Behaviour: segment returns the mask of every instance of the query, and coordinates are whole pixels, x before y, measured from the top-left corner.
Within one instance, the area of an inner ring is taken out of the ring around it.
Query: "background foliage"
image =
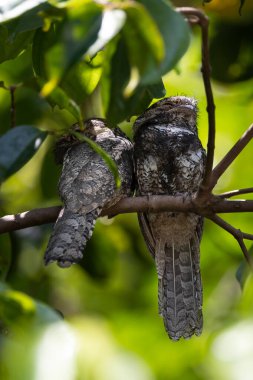
[[[236,242],[226,233],[207,221],[201,247],[202,257],[201,261],[204,291],[204,330],[201,337],[175,343],[169,341],[157,312],[157,283],[153,260],[149,256],[139,231],[135,215],[122,215],[110,220],[103,218],[98,222],[81,264],[64,270],[53,265],[44,268],[43,256],[52,226],[48,225],[31,228],[0,236],[0,274],[1,278],[0,309],[0,379],[60,379],[133,380],[198,379],[251,379],[252,368],[253,316],[252,304],[253,284],[251,277],[247,278],[242,291],[235,275],[242,258]],[[60,168],[55,165],[52,154],[54,138],[82,117],[105,116],[113,122],[121,122],[120,126],[131,136],[133,117],[144,110],[153,98],[182,94],[197,97],[199,104],[199,135],[206,145],[207,121],[203,86],[200,71],[200,33],[196,27],[192,30],[167,2],[159,0],[95,2],[87,0],[53,1],[35,1],[0,1],[0,105],[0,177],[1,181],[0,206],[2,215],[58,204],[57,184]],[[214,0],[203,6],[211,20],[211,33],[210,46],[217,120],[216,163],[252,122],[253,87],[252,50],[253,5],[247,0],[239,17],[239,1]],[[253,148],[249,145],[217,185],[216,192],[251,186],[253,179],[251,165]],[[252,232],[252,215],[225,216],[227,220],[246,231]],[[15,94],[16,128],[11,128],[10,102],[10,86]],[[175,5],[194,5],[202,8],[202,3],[196,0],[191,2],[175,1]]]

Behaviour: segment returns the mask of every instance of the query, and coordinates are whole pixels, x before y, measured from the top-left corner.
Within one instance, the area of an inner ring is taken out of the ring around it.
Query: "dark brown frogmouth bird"
[[[121,185],[117,189],[113,174],[102,157],[85,142],[81,142],[77,139],[70,136],[65,136],[59,140],[56,146],[56,155],[58,162],[63,162],[62,171],[58,187],[60,196],[64,205],[55,224],[45,255],[45,264],[56,261],[60,267],[67,267],[81,260],[86,243],[91,237],[96,220],[99,216],[103,208],[112,206],[122,198],[130,195],[132,191],[133,172],[132,157],[133,152],[132,144],[119,128],[109,128],[105,120],[96,118],[84,121],[85,127],[83,133],[105,150],[116,163],[121,181]],[[78,130],[78,125],[74,125],[73,128]]]
[[[165,194],[175,196],[196,196],[203,176],[205,163],[205,152],[198,137],[196,124],[197,112],[197,105],[194,99],[182,96],[177,96],[163,99],[154,104],[138,117],[134,125],[134,158],[138,195],[154,195]],[[193,213],[165,212],[154,213],[148,212],[139,214],[139,223],[149,250],[155,260],[158,277],[158,291],[159,311],[163,319],[166,330],[171,340],[177,340],[182,337],[188,338],[194,334],[199,335],[202,330],[202,288],[200,270],[200,243],[203,226],[203,218]]]

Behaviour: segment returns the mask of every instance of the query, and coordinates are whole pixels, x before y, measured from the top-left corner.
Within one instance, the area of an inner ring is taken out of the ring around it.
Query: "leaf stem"
[[[80,141],[88,143],[89,146],[102,157],[108,167],[112,173],[115,181],[116,187],[119,188],[121,184],[120,176],[119,173],[118,168],[116,163],[108,153],[99,145],[94,141],[79,132],[70,129],[70,133],[74,136]]]

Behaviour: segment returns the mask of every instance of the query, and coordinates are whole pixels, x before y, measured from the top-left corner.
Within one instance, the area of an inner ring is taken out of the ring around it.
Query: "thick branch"
[[[39,208],[28,211],[23,212],[19,214],[9,215],[0,218],[0,233],[3,233],[21,229],[38,225],[55,222],[61,209],[61,206],[55,206],[53,207],[43,208]]]
[[[214,213],[226,213],[249,212],[253,212],[253,200],[237,200],[231,201],[222,199],[218,197],[213,197],[205,205],[197,200],[180,196],[176,197],[164,195],[154,196],[146,196],[123,199],[114,206],[108,209],[104,209],[101,214],[101,216],[107,215],[110,217],[123,213],[142,212],[159,212],[163,211],[192,212],[208,217]],[[0,233],[3,233],[25,228],[38,225],[55,222],[62,206],[56,206],[54,207],[42,208],[29,211],[14,215],[8,215],[0,218]]]
[[[215,145],[215,107],[210,78],[211,76],[211,71],[209,55],[209,48],[208,31],[209,21],[206,15],[201,11],[197,9],[188,7],[184,7],[176,9],[181,13],[187,17],[189,21],[194,24],[198,24],[201,28],[202,42],[202,65],[201,69],[205,90],[207,102],[208,124],[208,135],[207,152],[207,156],[205,172],[203,180],[200,188],[200,192],[205,193],[210,193],[210,184],[211,174],[213,166]]]
[[[210,188],[213,189],[218,181],[218,180],[227,169],[237,157],[253,137],[253,123],[246,131],[243,135],[230,150],[219,163],[213,170],[211,177]]]

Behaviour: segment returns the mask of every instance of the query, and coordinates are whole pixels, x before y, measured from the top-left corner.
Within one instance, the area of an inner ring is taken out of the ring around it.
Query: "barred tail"
[[[99,210],[97,209],[84,215],[73,212],[67,209],[63,208],[60,213],[56,222],[48,244],[44,259],[46,265],[47,264],[56,261],[60,267],[68,267],[75,263],[79,262],[82,258],[85,245],[92,235],[96,219],[99,214]]]
[[[197,236],[179,249],[174,247],[174,245],[170,246],[164,245],[164,250],[160,250],[156,254],[157,268],[158,266],[158,289],[159,311],[163,318],[165,327],[169,337],[173,340],[178,340],[182,337],[187,338],[191,337],[193,334],[200,335],[202,330],[203,321],[202,314],[202,289],[199,260],[199,242]],[[157,259],[160,255],[159,261]]]

